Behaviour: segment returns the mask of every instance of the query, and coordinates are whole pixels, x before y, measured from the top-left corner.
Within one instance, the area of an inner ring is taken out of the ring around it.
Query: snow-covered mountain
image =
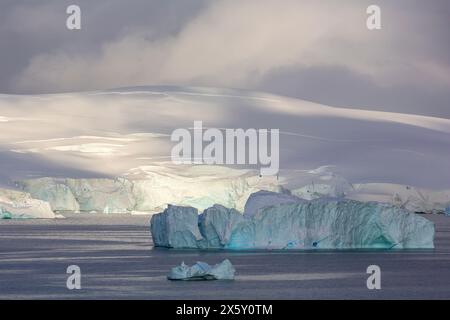
[[[417,190],[424,195],[439,193],[439,207],[447,207],[450,184],[450,120],[446,119],[414,115],[331,107],[301,100],[261,93],[225,89],[180,87],[136,87],[130,88],[90,92],[37,95],[0,95],[0,180],[3,186],[16,187],[15,180],[32,189],[29,179],[48,177],[65,179],[63,184],[72,192],[87,181],[92,189],[103,178],[106,184],[99,189],[103,190],[119,177],[131,182],[130,188],[142,187],[142,197],[155,208],[174,197],[187,206],[190,198],[201,209],[228,197],[229,201],[223,204],[229,207],[242,207],[248,194],[258,189],[275,188],[280,185],[293,191],[297,196],[313,198],[320,194],[350,195],[354,198],[390,199],[399,203],[407,201],[400,190]],[[195,120],[202,120],[205,127],[273,129],[280,129],[280,177],[272,181],[258,181],[257,166],[222,167],[176,166],[170,162],[170,151],[174,144],[169,138],[173,130],[179,128],[191,128]],[[75,202],[67,198],[73,208],[82,206],[92,200],[83,202],[82,196],[75,194]],[[68,183],[68,179],[95,179]],[[230,201],[240,201],[238,206],[230,205]],[[237,180],[249,184],[244,188]],[[115,209],[103,207],[106,211]]]

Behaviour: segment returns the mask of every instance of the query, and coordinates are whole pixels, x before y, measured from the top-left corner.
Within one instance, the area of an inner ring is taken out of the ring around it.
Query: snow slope
[[[86,208],[108,212],[122,209],[143,210],[158,210],[167,202],[183,205],[195,205],[200,209],[219,203],[229,207],[242,208],[249,193],[268,185],[273,188],[274,182],[257,183],[246,170],[258,170],[258,166],[235,166],[230,180],[228,170],[220,167],[200,169],[195,165],[191,170],[170,164],[171,132],[177,128],[191,128],[195,120],[202,120],[205,127],[228,128],[280,128],[280,179],[276,181],[298,196],[312,199],[320,195],[349,196],[356,199],[374,198],[396,203],[407,201],[390,201],[407,186],[430,195],[432,209],[449,207],[448,197],[450,188],[450,120],[424,116],[331,107],[301,100],[261,93],[227,89],[155,86],[128,88],[91,92],[38,95],[0,95],[0,184],[15,187],[12,182],[47,177],[66,179],[57,191],[53,190],[59,180],[48,180],[52,190],[41,184],[40,191],[29,185],[29,191],[41,198],[52,198],[52,191],[66,196],[52,203],[55,208],[76,210]],[[132,186],[132,194],[121,194],[120,206],[107,196],[115,187],[118,178],[125,178]],[[96,191],[100,181],[104,181],[98,198],[90,199],[82,191],[86,183]],[[250,186],[247,191],[239,192],[247,182]],[[71,182],[67,179],[94,179]],[[371,189],[376,185],[376,193]]]

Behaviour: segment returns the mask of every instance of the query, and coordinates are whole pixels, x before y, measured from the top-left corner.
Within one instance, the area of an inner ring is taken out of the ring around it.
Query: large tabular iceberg
[[[434,223],[418,215],[391,205],[374,202],[362,202],[344,199],[318,199],[309,201],[301,200],[294,202],[292,197],[288,202],[267,206],[267,202],[262,192],[259,196],[249,198],[253,203],[247,207],[258,209],[245,217],[235,210],[216,205],[206,210],[197,218],[197,210],[193,208],[171,206],[163,212],[153,216],[151,222],[151,230],[155,246],[175,248],[222,249],[342,249],[375,248],[379,249],[434,248]],[[266,197],[274,198],[276,193],[267,192]],[[286,195],[280,195],[282,202],[286,200]],[[266,205],[258,207],[257,201]]]

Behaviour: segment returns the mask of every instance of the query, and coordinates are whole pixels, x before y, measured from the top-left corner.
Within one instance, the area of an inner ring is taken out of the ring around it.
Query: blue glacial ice
[[[450,216],[450,206],[446,208],[445,207],[444,213],[446,216]]]
[[[198,213],[197,209],[191,207],[169,206],[163,213],[159,214],[153,215],[151,219],[151,231],[154,243],[159,244],[157,246],[177,248],[193,248],[197,247],[197,242],[203,239],[198,227]]]
[[[434,248],[434,224],[421,216],[389,204],[342,199],[324,198],[307,201],[300,199],[296,202],[294,198],[287,199],[285,195],[279,195],[281,202],[276,200],[278,193],[266,192],[250,197],[248,206],[250,213],[242,215],[235,210],[216,205],[207,209],[200,215],[195,208],[171,206],[163,212],[153,216],[151,222],[151,230],[155,246],[174,248],[223,249],[364,249],[370,248],[381,249]],[[266,198],[272,199],[275,204],[270,206]]]
[[[198,224],[199,230],[202,236],[201,241],[197,243],[199,247],[210,248],[216,248],[226,246],[230,241],[232,233],[236,226],[245,221],[243,215],[234,209],[229,209],[220,205],[214,205],[214,206],[205,210],[198,218],[199,223]]]
[[[204,262],[198,262],[192,266],[189,266],[183,263],[179,266],[172,268],[167,278],[170,280],[233,280],[235,271],[234,267],[228,259],[226,259],[220,263],[212,266]]]

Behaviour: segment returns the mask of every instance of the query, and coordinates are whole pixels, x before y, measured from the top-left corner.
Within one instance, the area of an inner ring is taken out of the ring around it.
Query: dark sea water
[[[0,299],[176,299],[337,299],[450,299],[450,217],[439,215],[426,215],[436,226],[435,250],[379,251],[274,251],[270,252],[254,251],[237,252],[233,251],[185,251],[153,248],[149,231],[149,216],[81,214],[67,215],[67,219],[18,221],[12,220],[0,220]],[[235,281],[167,281],[166,276],[170,268],[183,262],[190,264],[200,261],[215,264],[227,258],[232,262],[237,271]],[[381,268],[381,290],[368,290],[366,284],[368,266],[376,264]],[[78,265],[81,269],[81,290],[68,290],[66,286],[68,265]]]

